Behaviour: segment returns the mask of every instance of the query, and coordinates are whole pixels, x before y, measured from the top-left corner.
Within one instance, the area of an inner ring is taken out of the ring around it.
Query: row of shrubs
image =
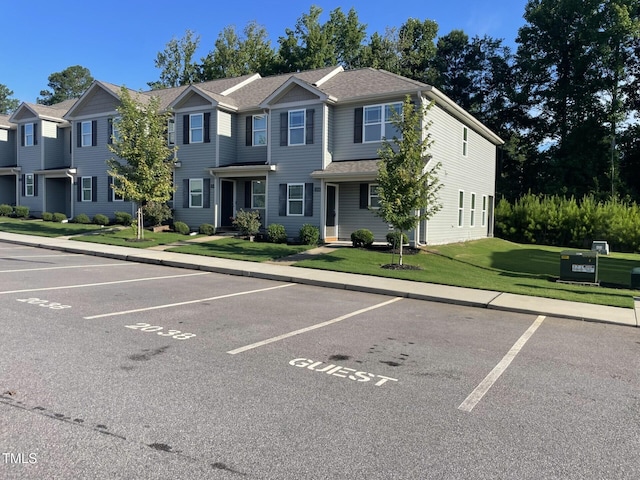
[[[6,204],[0,204],[0,217],[3,216],[21,218],[29,218],[29,207],[23,206],[13,206]]]
[[[360,229],[355,231],[351,235],[351,239],[353,247],[360,248],[370,248],[374,241],[374,235],[369,229]],[[396,231],[387,233],[386,240],[388,245],[394,248],[398,246],[401,238],[403,245],[408,243],[408,236],[403,232]]]
[[[240,232],[243,236],[254,236],[259,232],[261,225],[259,212],[254,210],[241,210],[237,212],[236,216],[233,220],[233,224]],[[305,224],[300,228],[298,237],[301,244],[310,245],[317,245],[320,237],[320,232],[318,228],[309,224]],[[266,230],[266,238],[269,243],[286,243],[288,238],[285,227],[280,224],[270,224]]]
[[[640,252],[640,207],[634,202],[616,198],[605,201],[599,201],[589,194],[578,200],[573,197],[548,196],[536,195],[529,193],[516,200],[513,204],[503,199],[497,204],[495,214],[495,232],[498,237],[521,243],[531,243],[578,248],[589,248],[594,240],[607,241],[613,250],[625,252]]]

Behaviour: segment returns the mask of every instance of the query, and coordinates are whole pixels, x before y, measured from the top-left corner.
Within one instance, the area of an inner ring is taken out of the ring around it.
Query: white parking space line
[[[14,273],[36,271],[40,271],[55,270],[64,269],[87,268],[91,268],[96,267],[100,268],[104,267],[123,266],[131,266],[131,263],[124,262],[126,263],[102,264],[76,265],[70,266],[44,267],[39,268],[23,269],[1,270],[0,269],[0,273]]]
[[[402,297],[397,297],[390,300],[368,307],[358,310],[331,320],[327,321],[304,328],[288,333],[262,341],[258,342],[242,347],[226,352],[233,355],[240,353],[278,341],[297,335],[333,324],[360,314],[379,308],[398,301],[402,299]]]
[[[0,295],[4,294],[8,294],[43,291],[71,289],[110,285],[158,280],[172,279],[186,277],[204,275],[210,275],[212,272],[199,272],[197,273],[193,273],[176,275],[153,277],[113,281],[96,283],[73,285],[59,286],[17,290],[4,291],[0,291]]]
[[[84,319],[88,320],[113,316],[124,315],[132,313],[136,313],[179,306],[199,303],[238,296],[284,288],[293,286],[298,284],[290,283],[271,287],[222,295],[219,296],[181,302],[154,306],[124,311],[115,312],[84,317]]]
[[[77,254],[54,254],[50,255],[17,255],[5,256],[1,257],[1,259],[6,260],[26,258],[41,258],[60,257],[64,257],[77,256]]]
[[[547,317],[539,315],[534,322],[513,346],[510,350],[503,358],[457,409],[467,412],[471,412],[472,410],[504,372],[529,339]]]

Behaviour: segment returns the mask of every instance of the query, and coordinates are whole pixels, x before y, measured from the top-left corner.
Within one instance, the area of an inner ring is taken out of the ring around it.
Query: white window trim
[[[376,190],[375,196],[372,192],[373,188],[377,188],[379,184],[369,184],[368,187],[368,207],[371,209],[376,210],[380,208],[379,203],[379,196]],[[372,198],[374,198],[378,199],[378,206],[373,206]]]
[[[91,176],[84,176],[82,177],[81,178],[81,191],[82,193],[81,198],[81,202],[91,202],[93,197],[93,193],[92,189],[93,185],[93,181]],[[89,186],[85,188],[85,179],[88,179]],[[88,197],[90,198],[86,199],[85,198],[85,193],[87,192],[89,193]]]
[[[468,129],[465,125],[465,127],[463,127],[462,148],[462,153],[463,157],[467,157],[468,155]]]
[[[487,195],[482,195],[482,205],[481,222],[481,226],[484,227],[486,226],[487,214]]]
[[[112,190],[111,195],[112,193],[112,201],[115,202],[124,202],[124,197],[120,195],[116,194],[115,190]],[[118,177],[112,177],[112,183],[114,187],[119,181]]]
[[[169,146],[174,146],[176,142],[176,136],[175,119],[176,118],[172,117],[168,119],[167,126],[167,141]]]
[[[203,178],[189,178],[189,208],[204,208],[204,182]],[[200,183],[200,187],[201,205],[193,205],[193,188],[192,184],[199,181]]]
[[[391,121],[385,118],[386,114],[386,106],[398,106],[398,107],[402,115],[402,102],[390,102],[385,104],[368,105],[363,107],[362,128],[362,143],[379,143],[383,141],[386,137],[385,132],[385,125]],[[366,109],[379,108],[381,109],[380,122],[372,123],[366,123]],[[375,140],[366,140],[366,127],[372,125],[376,125],[380,123],[380,138]]]
[[[111,139],[112,143],[118,142],[120,139],[120,135],[118,127],[119,122],[121,121],[121,117],[120,116],[116,116],[111,119],[111,130],[112,128]]]
[[[288,113],[288,146],[301,146],[306,144],[306,109],[299,109],[297,110],[290,110]],[[291,143],[291,132],[293,128],[298,129],[302,128],[302,143]],[[301,112],[303,120],[302,126],[298,126],[292,127],[291,122],[291,118],[292,114],[299,113]]]
[[[471,228],[475,227],[475,223],[476,201],[476,194],[475,192],[471,192],[470,197],[470,226]]]
[[[266,209],[266,181],[262,180],[251,180],[251,209]],[[254,193],[254,186],[258,183],[256,182],[261,182],[264,187],[264,193]],[[263,206],[260,207],[256,205],[254,201],[256,196],[263,197]]]
[[[35,186],[34,181],[34,174],[25,174],[25,197],[33,197],[34,195]],[[31,192],[28,191],[31,190]]]
[[[268,114],[261,114],[259,115],[252,115],[252,146],[257,147],[266,147],[268,144],[268,136],[267,132],[268,120]],[[259,143],[255,143],[256,136],[256,132],[264,132],[265,143],[263,144]],[[264,128],[256,128],[255,124],[256,118],[263,117],[265,125]]]
[[[189,114],[189,143],[204,143],[204,113],[198,113],[196,114]],[[201,139],[197,141],[193,141],[193,132],[200,129],[201,133]],[[193,127],[193,117],[200,117],[201,121],[201,127]]]
[[[28,123],[30,124],[25,124],[25,131],[24,146],[29,146],[27,147],[33,146],[35,145],[34,140],[34,124],[32,123]],[[29,133],[29,127],[31,131]]]
[[[462,228],[464,224],[464,190],[459,190],[458,193],[458,228]]]
[[[287,183],[287,216],[304,216],[304,211],[305,207],[304,203],[305,199],[305,183]],[[291,187],[295,187],[296,186],[302,186],[302,194],[300,199],[291,199],[290,196]],[[301,213],[290,213],[290,206],[292,202],[301,202]]]
[[[93,135],[92,128],[92,121],[83,121],[81,124],[81,147],[88,147],[92,146],[92,139]],[[88,125],[88,133],[85,129],[85,125]],[[86,137],[88,137],[88,141],[86,141]]]

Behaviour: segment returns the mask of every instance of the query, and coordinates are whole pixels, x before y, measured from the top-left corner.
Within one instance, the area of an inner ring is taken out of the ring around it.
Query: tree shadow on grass
[[[0,224],[0,230],[8,232],[53,237],[70,235],[85,234],[95,231],[95,228],[72,228],[56,227],[51,224],[43,222],[25,221],[24,223],[18,222],[13,222],[4,224]]]

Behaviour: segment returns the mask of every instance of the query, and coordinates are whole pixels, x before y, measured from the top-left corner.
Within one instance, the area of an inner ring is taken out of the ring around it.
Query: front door
[[[221,180],[221,205],[220,209],[221,213],[221,219],[220,223],[222,227],[232,227],[232,219],[234,215],[234,181]]]
[[[325,213],[326,217],[325,223],[326,227],[326,241],[333,241],[337,240],[338,233],[337,220],[337,185],[326,185],[326,209]]]

